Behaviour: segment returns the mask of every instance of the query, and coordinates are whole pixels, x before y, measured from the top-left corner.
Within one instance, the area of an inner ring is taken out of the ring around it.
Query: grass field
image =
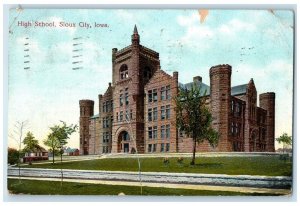
[[[20,194],[43,195],[117,195],[123,193],[126,195],[140,195],[140,187],[132,186],[103,185],[99,184],[73,183],[69,182],[64,182],[62,188],[59,182],[51,181],[25,180],[21,180],[20,184],[18,179],[8,179],[8,189],[11,194]],[[147,187],[143,187],[143,195],[177,196],[181,195],[186,196],[215,196],[219,195],[228,196],[234,196],[255,195],[268,196],[273,194],[246,193],[231,192],[219,191],[197,190],[182,189],[162,188]]]
[[[231,157],[226,157],[200,157],[196,158],[196,165],[192,166],[190,164],[191,159],[185,157],[182,164],[177,163],[177,158],[169,158],[170,162],[167,166],[163,162],[163,158],[159,157],[155,158],[141,158],[141,170],[144,172],[168,172],[191,173],[223,174],[236,175],[254,175],[277,176],[292,176],[292,164],[291,162],[279,160],[278,156]],[[90,160],[71,162],[66,162],[61,164],[58,162],[53,165],[52,163],[27,165],[22,167],[41,168],[47,168],[60,169],[61,167],[65,169],[99,170],[120,171],[138,171],[138,164],[136,158],[113,158],[111,159],[104,159]]]

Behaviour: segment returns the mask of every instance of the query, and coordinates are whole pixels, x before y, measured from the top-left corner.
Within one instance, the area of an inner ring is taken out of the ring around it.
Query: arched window
[[[128,78],[128,66],[125,64],[123,64],[120,69],[120,79],[124,79]]]
[[[152,74],[152,73],[151,69],[147,66],[146,68],[145,66],[143,73],[144,79],[149,80],[151,78]]]

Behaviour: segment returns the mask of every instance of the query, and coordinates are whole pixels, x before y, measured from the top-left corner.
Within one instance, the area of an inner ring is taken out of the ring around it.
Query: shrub
[[[180,164],[184,163],[183,162],[183,157],[178,157],[177,162]]]
[[[16,149],[12,148],[8,148],[8,163],[12,165],[13,165],[18,163],[19,153]]]
[[[168,157],[166,157],[163,159],[163,163],[166,165],[170,164],[169,163],[169,161]]]

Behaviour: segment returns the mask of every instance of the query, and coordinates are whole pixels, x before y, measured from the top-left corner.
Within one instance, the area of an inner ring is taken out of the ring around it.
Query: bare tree
[[[16,141],[18,145],[19,154],[18,159],[19,176],[19,183],[20,181],[20,162],[22,148],[23,136],[24,132],[25,134],[24,130],[27,128],[28,124],[28,120],[27,120],[20,122],[21,121],[17,121],[14,126],[13,133],[14,134],[10,134],[9,137]]]

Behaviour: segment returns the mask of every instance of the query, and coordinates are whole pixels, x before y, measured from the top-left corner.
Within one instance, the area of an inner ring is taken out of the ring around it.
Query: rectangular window
[[[125,104],[128,105],[129,103],[128,89],[127,87],[125,90]]]
[[[106,132],[103,132],[103,143],[106,143]]]
[[[106,119],[104,118],[102,119],[103,123],[103,128],[106,128]]]
[[[154,126],[153,129],[153,138],[156,139],[157,139],[157,126]]]
[[[232,121],[231,126],[231,134],[234,135],[234,123]]]
[[[133,118],[133,114],[131,109],[130,111],[130,118],[132,121]]]
[[[149,90],[148,93],[148,102],[152,102],[152,90]]]
[[[123,111],[120,111],[120,121],[123,121]]]
[[[119,113],[117,111],[116,115],[117,119],[117,122],[119,122]]]
[[[166,152],[169,152],[170,147],[170,143],[166,143]]]
[[[148,151],[149,153],[152,152],[152,144],[148,144]]]
[[[129,112],[130,111],[126,110],[125,114],[125,118],[128,122],[130,120],[129,117]]]
[[[157,91],[157,89],[154,89],[153,92],[153,102],[157,102],[158,98]]]
[[[123,106],[123,94],[120,94],[119,100],[120,102],[120,106]]]
[[[165,137],[165,125],[162,125],[161,128],[161,139],[164,139]]]
[[[111,100],[111,111],[113,111],[113,100]]]
[[[152,121],[152,109],[150,109],[152,108],[148,109],[148,121]]]
[[[162,143],[161,146],[161,152],[164,152],[164,143]]]
[[[156,121],[157,120],[157,116],[158,112],[157,111],[157,107],[154,107],[153,110],[153,120]]]
[[[148,127],[148,138],[151,139],[152,139],[152,127]]]
[[[110,125],[109,126],[110,120],[109,122],[109,117],[107,115],[106,120],[106,127],[107,129]]]
[[[164,120],[165,118],[165,106],[161,106],[161,120]]]
[[[171,99],[171,93],[170,86],[169,84],[166,88],[166,99],[169,99],[167,100]]]
[[[167,88],[163,87],[161,89],[161,100],[165,100],[165,96],[166,90],[165,89]]]
[[[103,112],[106,112],[106,102],[103,102]]]
[[[111,116],[111,126],[113,126],[113,116]]]
[[[110,105],[108,101],[106,103],[106,112],[109,112],[110,110]]]
[[[170,125],[166,125],[166,138],[170,138]]]
[[[167,105],[166,108],[166,119],[170,119],[170,105]]]
[[[153,146],[152,151],[155,152],[156,152],[156,150],[157,144],[153,144]]]

